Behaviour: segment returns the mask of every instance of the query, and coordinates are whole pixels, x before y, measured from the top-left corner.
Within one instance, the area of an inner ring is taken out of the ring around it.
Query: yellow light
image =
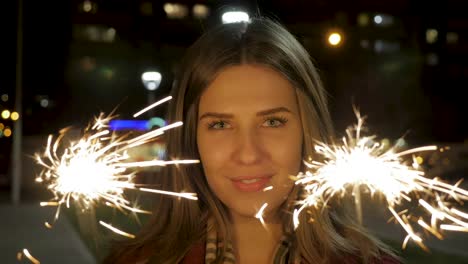
[[[427,29],[426,32],[426,42],[431,44],[436,42],[438,38],[438,31],[435,29]]]
[[[15,112],[12,112],[10,116],[10,118],[14,121],[18,120],[19,118],[19,113]]]
[[[423,157],[419,156],[416,157],[416,161],[420,166],[424,161]]]
[[[340,44],[342,39],[342,37],[339,33],[335,32],[334,32],[330,34],[329,33],[328,40],[329,44],[333,46],[336,46]]]
[[[3,110],[1,114],[2,118],[4,119],[8,119],[10,116],[10,111],[8,110]]]
[[[12,132],[10,128],[6,128],[3,132],[4,136],[7,137],[11,136]]]
[[[3,123],[0,123],[0,130],[3,130],[5,126],[4,125]]]
[[[193,15],[197,18],[206,18],[209,14],[210,10],[209,9],[206,5],[200,4],[195,4],[192,9]]]

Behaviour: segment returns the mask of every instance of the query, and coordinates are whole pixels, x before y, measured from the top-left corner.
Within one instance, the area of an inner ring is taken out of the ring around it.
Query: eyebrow
[[[203,120],[201,119],[206,118],[212,117],[210,118],[223,118],[227,119],[232,118],[235,116],[232,114],[225,113],[211,112],[206,112],[200,116],[199,120]],[[275,107],[277,108],[273,108],[265,110],[264,110],[257,112],[256,116],[263,116],[277,113],[282,112],[286,112],[291,113],[291,112],[288,108],[284,107]]]

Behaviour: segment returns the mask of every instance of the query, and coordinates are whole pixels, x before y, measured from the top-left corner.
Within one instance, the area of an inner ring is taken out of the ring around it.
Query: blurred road
[[[26,259],[21,262],[17,260],[16,255],[25,248],[36,258],[42,263],[73,264],[92,264],[96,263],[93,257],[79,236],[79,235],[69,222],[66,217],[61,217],[51,230],[45,227],[44,222],[52,219],[55,213],[54,208],[50,208],[40,207],[37,202],[32,204],[22,204],[18,206],[14,206],[9,204],[0,204],[0,217],[1,221],[0,230],[1,237],[0,242],[0,263],[6,264],[15,263],[31,263]]]

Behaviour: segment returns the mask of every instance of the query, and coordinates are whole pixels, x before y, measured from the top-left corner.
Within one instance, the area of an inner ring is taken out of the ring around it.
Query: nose
[[[262,147],[261,139],[255,131],[241,131],[238,135],[233,159],[239,163],[244,165],[248,165],[255,164],[261,161],[264,154]]]

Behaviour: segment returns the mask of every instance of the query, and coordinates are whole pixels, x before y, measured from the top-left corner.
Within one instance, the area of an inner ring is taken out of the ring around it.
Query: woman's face
[[[197,142],[200,156],[206,178],[211,189],[229,209],[231,213],[243,216],[253,217],[265,202],[269,204],[264,211],[274,213],[287,198],[294,184],[288,175],[297,175],[301,167],[303,134],[294,88],[290,82],[278,73],[266,67],[250,65],[241,65],[227,68],[221,71],[214,81],[209,85],[200,98],[198,115]]]

